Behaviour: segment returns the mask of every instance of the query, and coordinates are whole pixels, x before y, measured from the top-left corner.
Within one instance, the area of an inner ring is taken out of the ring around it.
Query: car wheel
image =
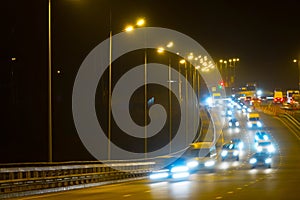
[[[236,159],[236,161],[239,161],[239,155]]]
[[[268,168],[271,168],[271,165],[268,165]]]

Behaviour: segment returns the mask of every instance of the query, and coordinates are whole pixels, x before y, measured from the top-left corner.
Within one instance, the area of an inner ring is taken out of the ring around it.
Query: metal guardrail
[[[155,162],[135,161],[130,163],[122,161],[110,161],[101,163],[98,161],[71,161],[73,162],[37,163],[22,163],[0,164],[0,199],[10,198],[38,194],[42,194],[50,192],[55,192],[73,189],[89,187],[103,184],[120,182],[120,180],[125,180],[135,178],[140,178],[144,177],[155,168]],[[195,139],[197,141],[207,133],[208,126],[210,122],[210,113],[205,109],[201,109],[202,116],[206,114],[206,119],[201,119],[200,123],[201,123],[199,132]]]
[[[299,138],[300,134],[300,122],[294,118],[294,117],[290,115],[285,113],[285,114],[278,115],[280,116],[278,117],[284,118],[286,119],[288,123],[286,124],[288,125],[290,129],[294,130],[295,134],[296,132]]]
[[[93,183],[118,181],[117,180],[132,178],[145,176],[154,168],[155,162],[136,162],[132,163],[119,163],[97,164],[86,164],[82,165],[78,164],[72,165],[63,165],[39,167],[20,167],[0,168],[0,199],[24,196],[26,193],[31,194],[37,194],[44,190],[58,188],[70,188],[70,186],[81,185],[85,185]]]

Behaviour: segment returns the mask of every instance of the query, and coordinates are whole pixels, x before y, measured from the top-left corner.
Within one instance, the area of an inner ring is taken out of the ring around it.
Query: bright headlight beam
[[[251,164],[253,164],[257,162],[257,159],[255,158],[251,158],[249,162]]]
[[[204,163],[205,167],[210,167],[215,165],[215,162],[213,161],[208,161]]]

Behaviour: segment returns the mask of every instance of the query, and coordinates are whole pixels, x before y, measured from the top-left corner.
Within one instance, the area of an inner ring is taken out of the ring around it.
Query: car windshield
[[[259,146],[267,146],[271,145],[271,142],[261,142],[260,141]]]
[[[189,149],[186,153],[185,155],[189,157],[210,157],[210,149],[208,148],[203,148],[199,149]]]
[[[223,149],[236,149],[236,145],[232,143],[228,144],[223,145]]]

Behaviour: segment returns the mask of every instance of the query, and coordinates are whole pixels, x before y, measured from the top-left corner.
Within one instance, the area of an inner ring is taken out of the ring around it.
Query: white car
[[[271,141],[258,141],[256,145],[256,148],[257,152],[264,152],[269,153],[271,154],[275,152],[275,147]]]

